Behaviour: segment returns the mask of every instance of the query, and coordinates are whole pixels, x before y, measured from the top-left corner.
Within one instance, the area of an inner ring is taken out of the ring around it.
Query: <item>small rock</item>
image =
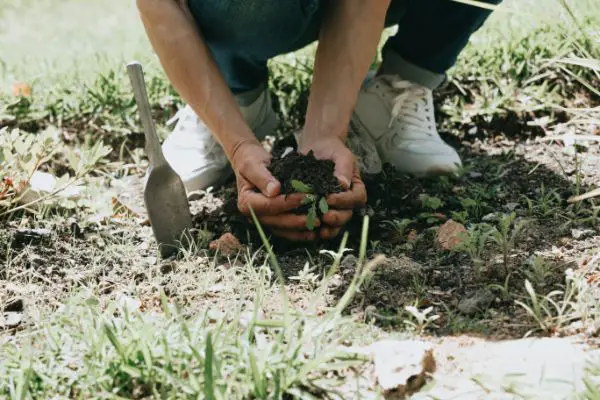
[[[479,312],[485,311],[491,304],[495,298],[494,294],[487,288],[483,288],[474,293],[471,297],[465,298],[460,301],[458,305],[459,311],[467,315],[473,315]]]
[[[392,284],[397,287],[407,287],[413,284],[416,278],[421,278],[423,275],[424,267],[410,258],[404,255],[399,255],[386,258],[379,267],[375,270],[374,275],[385,282]]]
[[[591,236],[595,234],[594,230],[588,229],[571,229],[571,234],[574,239],[583,239]]]
[[[20,248],[24,247],[28,245],[38,245],[44,241],[51,238],[52,232],[50,229],[42,228],[33,229],[27,228],[19,228],[15,233],[12,240],[11,245],[12,248]]]
[[[210,242],[209,247],[210,250],[215,252],[218,251],[221,255],[228,256],[237,254],[243,247],[241,243],[233,234],[229,233],[224,233],[220,238]]]
[[[452,250],[462,242],[464,234],[467,232],[466,228],[461,224],[454,221],[450,219],[439,228],[437,232],[436,237],[437,243],[439,247],[445,250]]]

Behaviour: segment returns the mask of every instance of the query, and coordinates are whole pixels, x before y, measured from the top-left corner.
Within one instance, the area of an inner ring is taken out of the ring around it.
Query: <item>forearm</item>
[[[149,39],[169,79],[182,98],[186,101],[214,134],[223,147],[230,160],[241,142],[256,140],[243,118],[236,101],[226,84],[198,30],[186,8],[186,1],[178,0],[136,0]]]
[[[383,28],[386,14],[390,0],[365,1],[361,0],[341,0],[328,3],[330,7],[322,25],[315,63],[313,80],[304,129],[303,140],[310,140],[310,136],[335,135],[345,138],[347,134],[347,129],[360,87],[375,55]]]

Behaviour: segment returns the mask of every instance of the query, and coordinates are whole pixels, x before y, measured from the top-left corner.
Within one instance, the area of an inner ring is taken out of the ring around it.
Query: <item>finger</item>
[[[355,160],[353,155],[349,156],[343,153],[333,159],[335,166],[334,175],[339,181],[344,190],[348,190],[350,187],[354,170]]]
[[[352,190],[332,194],[327,197],[327,202],[330,207],[337,209],[353,209],[365,205],[367,200],[367,193],[363,182],[359,179],[353,179]]]
[[[281,229],[272,229],[271,231],[274,235],[291,241],[304,242],[308,242],[313,241],[317,239],[317,233],[312,231],[289,230]]]
[[[341,227],[345,225],[352,217],[353,213],[351,209],[347,209],[341,210],[330,209],[327,213],[323,215],[322,220],[324,224],[333,227]]]
[[[307,219],[306,215],[298,215],[289,213],[287,214],[272,215],[262,216],[258,217],[259,222],[263,225],[274,229],[291,230],[303,230],[307,229],[306,224]],[[314,227],[320,227],[322,222],[318,219],[314,219]]]
[[[258,193],[251,190],[245,190],[239,194],[238,203],[238,208],[243,215],[250,215],[250,209],[251,207],[257,216],[274,215],[282,214],[301,206],[304,200],[305,195],[298,193],[287,195],[281,195],[272,198],[266,197],[261,193]]]
[[[245,165],[243,169],[239,172],[244,176],[244,178],[257,188],[267,197],[272,198],[280,194],[281,186],[280,182],[274,177],[267,168],[266,165],[260,162],[257,162]]]
[[[320,229],[319,234],[320,238],[326,240],[331,240],[338,236],[341,231],[341,228],[337,228],[326,226],[325,226]]]

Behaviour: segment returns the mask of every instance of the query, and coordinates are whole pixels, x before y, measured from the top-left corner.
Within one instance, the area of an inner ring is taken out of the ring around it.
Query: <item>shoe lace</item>
[[[190,106],[189,105],[178,110],[174,116],[166,122],[169,127],[177,122],[181,129],[188,131],[195,132],[195,136],[197,140],[197,143],[201,144],[202,149],[209,155],[219,148],[217,141],[209,130],[210,129],[198,129],[202,122]]]
[[[392,102],[393,106],[389,123],[387,128],[391,128],[398,118],[402,117],[404,123],[413,127],[417,130],[431,136],[435,134],[435,125],[433,120],[431,106],[426,88],[420,85],[394,77],[384,77],[391,91],[395,96]]]

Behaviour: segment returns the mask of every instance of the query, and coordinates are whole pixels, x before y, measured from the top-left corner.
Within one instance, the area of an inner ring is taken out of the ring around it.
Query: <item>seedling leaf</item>
[[[301,193],[312,193],[312,188],[309,186],[298,180],[291,180],[292,187],[298,192]]]
[[[325,214],[329,211],[329,207],[325,197],[322,197],[319,202],[319,208],[322,214]]]
[[[309,210],[306,217],[306,226],[310,231],[314,230],[315,226],[315,221],[317,217],[316,209],[316,205],[314,202],[312,206]]]

